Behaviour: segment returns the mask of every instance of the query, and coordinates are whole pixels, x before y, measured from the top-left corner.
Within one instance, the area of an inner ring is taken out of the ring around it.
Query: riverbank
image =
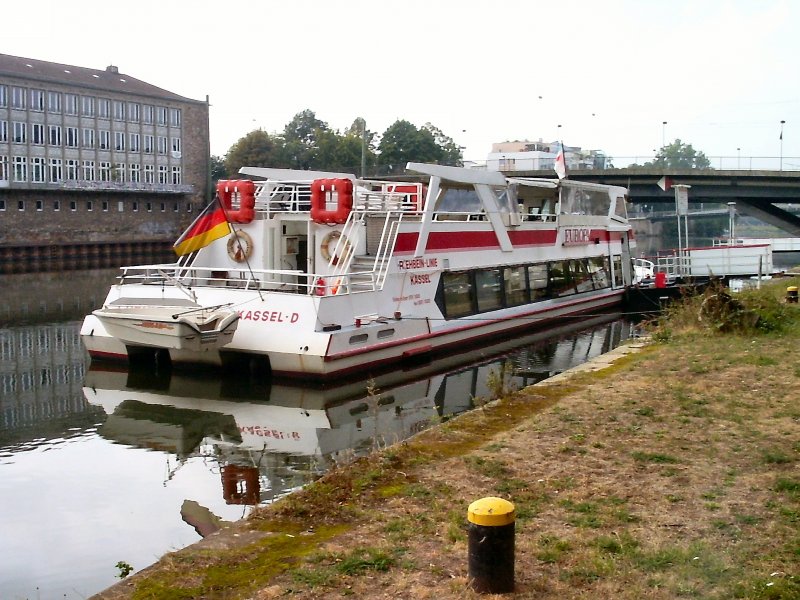
[[[159,563],[97,596],[101,598],[271,598],[294,595],[305,598],[470,598],[466,556],[466,515],[468,503],[485,496],[501,496],[516,506],[516,598],[554,598],[800,598],[797,564],[800,553],[800,408],[797,403],[800,380],[800,307],[758,300],[763,320],[744,318],[740,327],[724,309],[711,314],[712,302],[699,303],[656,328],[652,343],[626,346],[587,365],[513,394],[506,394],[501,373],[491,387],[505,397],[350,466],[330,473],[314,484],[193,546],[163,557]]]

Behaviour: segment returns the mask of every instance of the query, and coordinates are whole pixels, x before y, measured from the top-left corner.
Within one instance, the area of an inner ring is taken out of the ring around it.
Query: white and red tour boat
[[[111,287],[103,308],[86,317],[80,332],[93,359],[125,359],[146,353],[168,353],[172,363],[222,364],[247,360],[275,376],[322,380],[370,371],[427,354],[449,352],[486,339],[593,313],[619,304],[632,279],[633,234],[627,219],[624,188],[566,180],[509,177],[499,172],[409,162],[408,171],[428,177],[426,183],[367,180],[345,174],[248,167],[240,171],[254,180],[219,181],[217,212],[225,217],[196,222],[175,246],[186,252],[176,263],[123,267],[119,282]],[[186,344],[158,341],[157,336],[120,335],[112,317],[123,312],[128,319],[142,306],[141,320],[151,320],[154,305],[173,315],[180,304],[226,311],[216,322],[226,321],[228,328],[211,343]],[[217,232],[204,238],[203,229]]]

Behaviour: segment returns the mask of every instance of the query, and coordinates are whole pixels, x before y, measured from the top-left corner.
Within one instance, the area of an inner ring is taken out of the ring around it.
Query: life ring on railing
[[[313,181],[311,187],[311,202],[310,217],[314,222],[324,224],[341,224],[345,223],[352,209],[353,203],[353,184],[350,179],[318,179]],[[337,210],[327,210],[327,204],[334,191],[337,195]]]
[[[320,246],[320,253],[323,259],[333,266],[336,266],[343,258],[346,260],[352,252],[352,246],[349,240],[345,237],[341,240],[343,234],[339,231],[332,231],[324,237]],[[338,255],[333,253],[338,243],[340,252]]]
[[[244,224],[252,222],[255,216],[255,184],[249,180],[220,180],[217,184],[217,193],[226,215],[228,221],[234,223],[239,223]],[[234,194],[239,194],[239,207],[234,210],[232,203]]]

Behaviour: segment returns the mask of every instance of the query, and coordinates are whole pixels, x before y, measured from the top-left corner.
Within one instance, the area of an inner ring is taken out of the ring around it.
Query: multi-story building
[[[487,158],[487,168],[492,170],[507,171],[526,171],[553,170],[555,158],[561,146],[561,141],[545,142],[540,139],[535,142],[526,140],[509,142],[493,143],[491,152]],[[569,169],[602,169],[608,166],[605,154],[599,150],[591,150],[583,151],[580,147],[564,146],[566,163]]]
[[[163,254],[208,199],[209,153],[208,101],[191,100],[119,72],[116,66],[98,70],[0,54],[0,271],[22,270],[18,265],[30,259],[41,268],[69,268],[96,256],[113,260]]]

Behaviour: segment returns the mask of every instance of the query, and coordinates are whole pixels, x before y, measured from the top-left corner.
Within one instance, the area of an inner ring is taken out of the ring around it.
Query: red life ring
[[[255,216],[255,184],[249,180],[220,180],[217,184],[217,193],[223,206],[227,218],[229,222],[245,224],[252,222]],[[232,204],[232,200],[234,193],[239,193],[239,209],[233,209]]]
[[[311,184],[311,206],[310,215],[313,222],[324,224],[342,224],[346,222],[353,205],[353,182],[348,179],[318,179]],[[327,210],[327,200],[335,191],[337,195],[337,210]]]

